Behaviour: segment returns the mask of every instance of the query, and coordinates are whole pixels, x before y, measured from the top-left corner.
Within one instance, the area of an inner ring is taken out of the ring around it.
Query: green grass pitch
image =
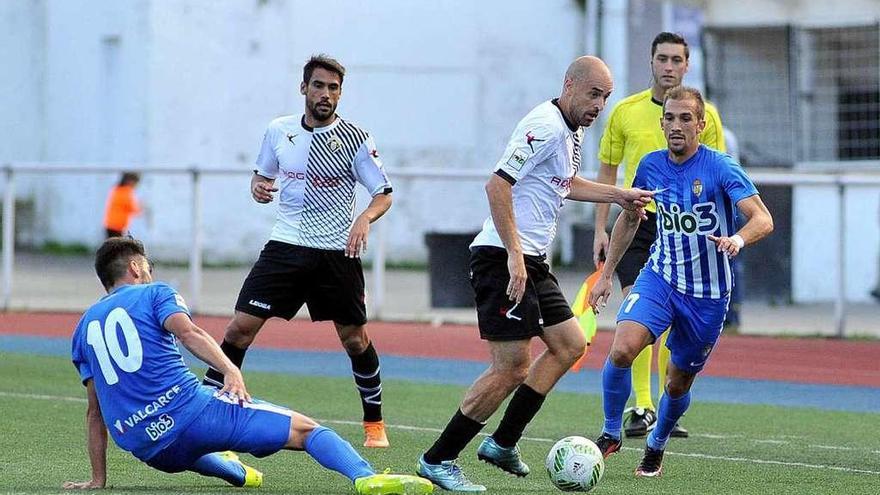
[[[637,479],[632,475],[645,441],[626,440],[623,451],[608,460],[604,477],[594,494],[840,494],[880,494],[880,414],[861,414],[772,407],[701,403],[696,397],[684,423],[695,435],[689,439],[670,441],[662,479]],[[90,472],[85,448],[84,425],[84,391],[71,364],[65,359],[0,353],[0,493],[60,493],[62,481],[86,479]],[[361,449],[360,410],[353,385],[345,379],[246,373],[250,393],[309,414],[351,441],[377,469],[390,468],[397,472],[412,473],[417,457],[432,443],[457,406],[463,392],[462,387],[395,381],[385,383],[384,405],[392,448],[384,450]],[[598,396],[553,393],[520,444],[533,473],[522,479],[512,477],[475,460],[476,439],[463,453],[460,463],[474,481],[487,485],[491,494],[560,494],[548,481],[543,467],[544,457],[555,439],[574,434],[593,438],[601,426],[601,402]],[[220,481],[188,473],[169,475],[152,470],[111,444],[108,456],[110,492],[138,494],[167,493],[239,493]],[[258,493],[339,494],[354,492],[345,478],[321,468],[303,452],[283,452],[262,460],[242,458],[265,473],[265,483]],[[484,431],[491,432],[498,421],[496,416]]]

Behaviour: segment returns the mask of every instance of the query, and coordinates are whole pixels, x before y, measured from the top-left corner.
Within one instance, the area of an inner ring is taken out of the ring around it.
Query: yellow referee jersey
[[[650,88],[644,91],[634,94],[620,101],[613,109],[600,142],[598,158],[600,162],[615,166],[625,164],[624,187],[631,187],[639,163],[642,157],[651,151],[666,148],[667,144],[660,122],[662,115],[662,104],[652,98],[652,92]],[[700,143],[726,153],[721,120],[715,107],[706,101],[705,108],[706,127],[700,136]],[[652,212],[656,211],[653,202],[646,209]]]

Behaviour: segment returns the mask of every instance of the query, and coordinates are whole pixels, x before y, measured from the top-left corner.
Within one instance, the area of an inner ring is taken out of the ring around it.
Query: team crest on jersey
[[[698,178],[693,181],[692,186],[692,192],[693,192],[695,196],[699,197],[701,194],[703,190],[703,185],[701,181]]]
[[[342,142],[338,137],[334,135],[329,138],[328,143],[329,150],[334,153],[338,152],[342,147]]]

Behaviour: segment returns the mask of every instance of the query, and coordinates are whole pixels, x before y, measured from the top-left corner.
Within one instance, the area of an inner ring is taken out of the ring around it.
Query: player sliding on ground
[[[772,218],[751,181],[742,169],[730,156],[700,145],[699,136],[705,127],[702,95],[695,89],[679,86],[665,93],[661,123],[669,150],[659,150],[645,155],[636,171],[632,186],[656,191],[654,198],[657,208],[657,236],[651,248],[648,261],[619,309],[615,337],[602,373],[605,421],[603,431],[596,443],[606,458],[620,449],[623,411],[631,392],[631,365],[638,354],[671,326],[667,345],[672,354],[666,377],[666,389],[660,401],[656,426],[648,436],[644,455],[635,475],[652,477],[661,475],[663,453],[672,430],[690,403],[690,388],[698,372],[702,370],[722,330],[733,281],[729,258],[737,255],[742,248],[767,236],[773,229]],[[590,294],[590,303],[596,312],[604,306],[612,288],[612,275],[639,227],[640,217],[629,211],[622,211],[614,227],[603,273]],[[749,220],[736,232],[736,209]]]
[[[87,439],[93,479],[85,482],[65,482],[64,489],[104,488],[107,481],[106,456],[108,428],[116,444],[156,470],[171,473],[190,471],[224,480],[235,486],[257,487],[262,485],[262,473],[238,460],[233,451],[264,457],[282,450],[304,450],[324,467],[350,478],[358,494],[425,494],[434,491],[430,482],[415,476],[376,474],[368,462],[330,428],[322,427],[309,417],[279,406],[250,398],[240,372],[208,334],[191,321],[188,308],[179,294],[166,284],[153,282],[152,269],[140,241],[118,237],[106,240],[96,253],[95,270],[108,294],[86,310],[73,335],[72,358],[88,394]],[[221,390],[201,385],[182,360],[177,341],[199,358],[225,375]]]

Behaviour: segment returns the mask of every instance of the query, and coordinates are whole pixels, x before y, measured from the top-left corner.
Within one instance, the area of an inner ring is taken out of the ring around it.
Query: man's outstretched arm
[[[66,489],[98,489],[106,487],[106,454],[108,433],[102,417],[100,406],[94,387],[94,381],[90,378],[86,384],[88,399],[88,405],[86,415],[87,444],[92,473],[91,481],[81,482],[67,481],[62,486]]]
[[[164,324],[164,328],[176,336],[181,344],[201,360],[220,372],[224,374],[224,386],[219,393],[228,393],[250,402],[251,398],[247,391],[240,371],[228,358],[217,343],[205,330],[194,324],[186,313],[179,312],[166,317]]]

